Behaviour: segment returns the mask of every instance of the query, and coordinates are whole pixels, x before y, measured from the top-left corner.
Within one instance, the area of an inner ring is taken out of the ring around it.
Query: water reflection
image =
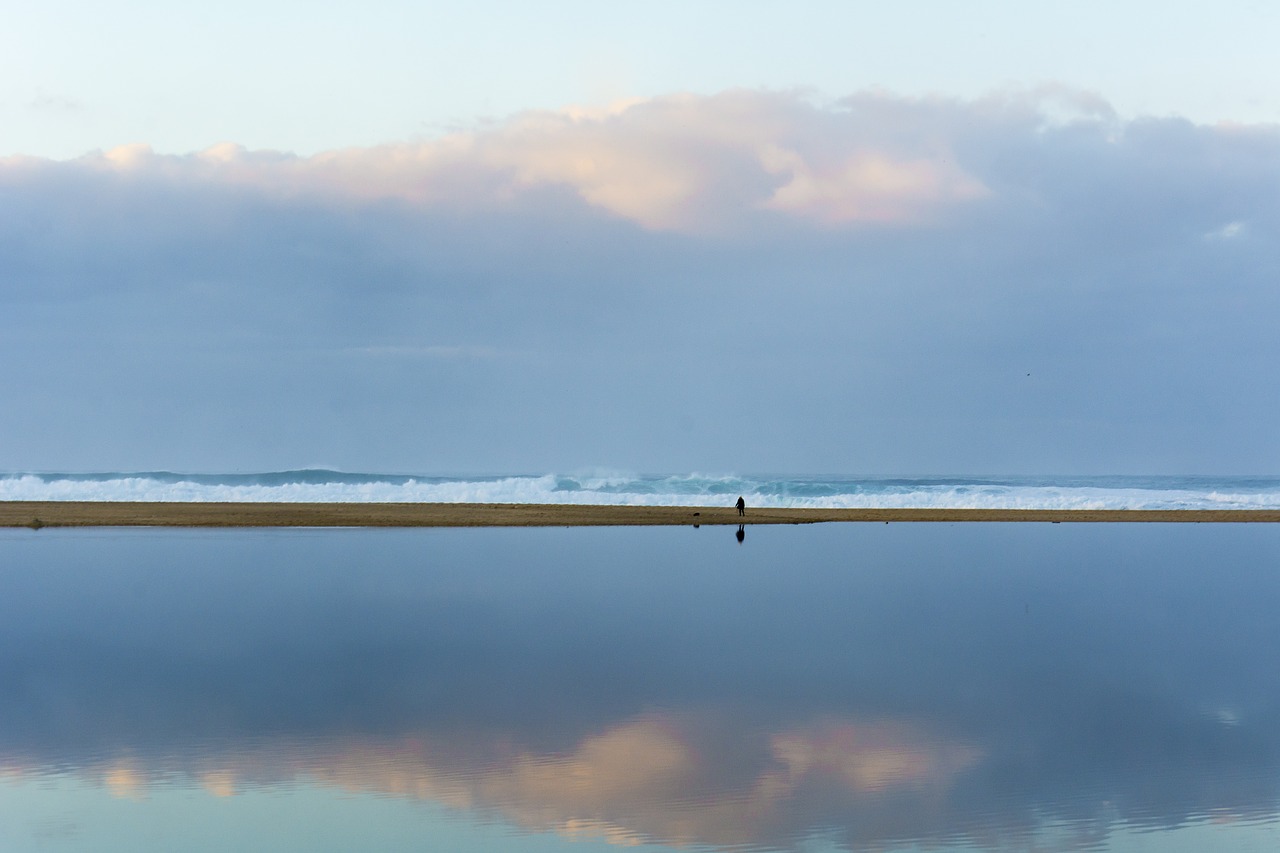
[[[14,786],[68,772],[132,801],[168,785],[245,798],[295,783],[440,804],[536,833],[603,842],[789,848],[819,833],[831,847],[862,850],[920,843],[1024,847],[1050,833],[1062,849],[1122,847],[1130,828],[1182,833],[1207,820],[1218,828],[1271,822],[1276,812],[1280,745],[1276,560],[1280,536],[1271,526],[865,526],[756,529],[752,549],[729,549],[686,530],[352,531],[6,534],[0,630],[0,773]]]

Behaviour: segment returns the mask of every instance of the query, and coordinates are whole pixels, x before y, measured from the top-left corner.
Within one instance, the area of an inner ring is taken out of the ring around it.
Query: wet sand
[[[471,527],[588,526],[786,524],[842,522],[1280,522],[1280,510],[1022,510],[932,509],[748,509],[742,518],[733,507],[674,507],[514,504],[404,503],[202,503],[25,501],[0,503],[0,527],[123,527],[146,526],[181,527]]]

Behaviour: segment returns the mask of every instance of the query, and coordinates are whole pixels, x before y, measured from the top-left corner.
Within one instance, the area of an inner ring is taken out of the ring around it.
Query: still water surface
[[[748,528],[740,545],[732,528],[644,529],[159,531],[11,531],[0,533],[0,851],[449,850],[594,851],[622,844],[655,850],[1269,850],[1280,846],[1280,527],[1268,525],[841,525]]]

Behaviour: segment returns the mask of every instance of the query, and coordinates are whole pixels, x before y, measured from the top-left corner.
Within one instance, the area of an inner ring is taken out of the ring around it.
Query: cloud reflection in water
[[[1166,830],[1202,821],[1273,820],[1280,766],[1280,683],[1269,667],[1280,647],[1273,620],[1280,584],[1270,574],[1280,542],[1274,529],[1215,526],[892,526],[757,529],[749,550],[684,531],[390,531],[5,534],[11,556],[0,613],[0,764],[12,780],[70,771],[131,799],[174,783],[229,797],[308,781],[349,791],[438,802],[533,831],[617,842],[788,847],[817,832],[852,850],[916,841],[1014,844],[1057,825],[1068,849],[1101,843],[1123,826]]]

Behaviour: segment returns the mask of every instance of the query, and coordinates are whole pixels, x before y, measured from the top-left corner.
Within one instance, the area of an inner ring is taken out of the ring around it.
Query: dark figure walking
[[[738,512],[739,516],[745,516],[745,502],[743,497],[739,496],[737,500],[736,505]]]

